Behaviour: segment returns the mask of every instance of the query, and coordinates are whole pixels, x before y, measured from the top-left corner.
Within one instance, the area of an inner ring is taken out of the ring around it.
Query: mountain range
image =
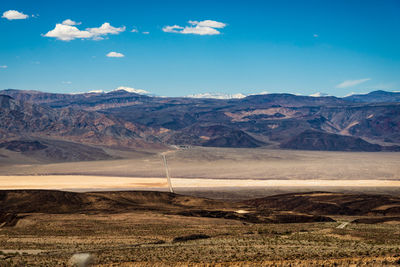
[[[124,90],[75,94],[64,94],[8,89],[0,91],[0,138],[2,143],[16,141],[59,140],[87,145],[97,145],[120,148],[147,149],[161,149],[171,145],[182,145],[228,147],[267,147],[279,149],[323,150],[342,151],[398,151],[400,142],[400,93],[380,91],[340,98],[331,96],[303,96],[288,94],[274,94],[252,95],[241,98],[224,99],[177,97],[160,97],[144,95]]]

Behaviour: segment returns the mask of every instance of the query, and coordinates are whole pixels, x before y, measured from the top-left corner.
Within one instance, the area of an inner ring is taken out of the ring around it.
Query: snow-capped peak
[[[240,93],[234,94],[216,93],[200,93],[198,94],[194,94],[188,95],[185,97],[192,98],[206,98],[223,99],[238,99],[246,97],[246,95]]]
[[[315,97],[324,97],[331,96],[329,94],[320,92],[316,92],[318,93],[315,93],[308,96]]]
[[[102,90],[92,90],[87,93],[106,93]]]
[[[137,89],[129,87],[123,86],[121,86],[117,88],[111,91],[111,92],[114,91],[119,91],[123,90],[127,92],[139,94],[149,94],[151,93],[147,91],[142,89]]]

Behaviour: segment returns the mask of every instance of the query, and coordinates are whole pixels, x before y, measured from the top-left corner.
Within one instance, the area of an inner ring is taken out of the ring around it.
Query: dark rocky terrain
[[[125,191],[84,193],[80,193],[46,190],[2,190],[0,193],[0,221],[0,226],[3,223],[9,224],[11,220],[13,224],[20,214],[38,213],[55,214],[113,214],[137,211],[150,211],[163,214],[169,214],[192,217],[218,218],[245,221],[255,223],[260,223],[325,222],[334,221],[333,219],[315,214],[298,212],[294,214],[286,213],[282,213],[278,210],[268,209],[263,208],[261,209],[254,205],[246,205],[242,203],[238,203],[224,202],[208,199],[163,192],[149,191]],[[243,213],[235,211],[239,208],[251,209]]]
[[[0,135],[2,139],[18,138],[22,136],[44,136],[88,144],[137,148],[156,147],[160,148],[165,144],[225,147],[261,147],[266,146],[274,148],[313,150],[359,151],[396,151],[400,142],[400,112],[399,93],[379,91],[364,95],[355,95],[343,98],[331,97],[313,97],[282,94],[253,95],[240,99],[217,100],[213,99],[175,98],[153,97],[120,90],[106,93],[60,94],[15,90],[11,89],[0,91],[1,110],[0,115]]]
[[[263,198],[253,199],[237,202],[226,202],[209,199],[164,192],[146,191],[124,191],[81,193],[46,190],[1,190],[0,195],[0,223],[14,223],[20,216],[32,213],[61,214],[117,214],[138,211],[154,212],[158,213],[192,217],[218,218],[244,221],[254,223],[293,223],[324,222],[335,221],[328,216],[342,215],[351,216],[366,216],[377,223],[381,222],[385,216],[392,219],[400,217],[400,197],[386,195],[338,193],[322,192],[294,193],[275,195]]]
[[[333,215],[366,216],[389,216],[400,215],[400,198],[395,196],[386,195],[364,194],[351,194],[341,193],[319,192],[310,192],[308,193],[293,193],[276,195],[272,196],[244,201],[245,204],[255,207],[258,209],[273,210],[282,210],[298,212],[317,215]]]

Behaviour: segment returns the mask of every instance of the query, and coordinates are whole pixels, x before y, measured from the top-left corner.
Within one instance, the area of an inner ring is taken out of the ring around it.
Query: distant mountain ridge
[[[396,145],[400,145],[400,108],[399,93],[376,91],[366,95],[357,95],[341,98],[330,96],[301,96],[289,94],[273,94],[251,95],[243,98],[223,99],[179,97],[155,97],[122,90],[76,94],[58,94],[8,89],[0,92],[1,113],[0,134],[3,138],[18,133],[50,136],[76,142],[114,146],[141,147],[161,146],[170,144],[227,147],[262,147],[321,150],[379,151],[396,150]],[[305,139],[310,131],[319,132],[318,141],[309,144]],[[10,112],[11,105],[15,111]]]
[[[389,92],[381,90],[377,90],[379,91],[374,91],[367,94],[354,94],[343,98],[346,100],[354,102],[365,103],[370,103],[391,102],[400,102],[400,92]]]

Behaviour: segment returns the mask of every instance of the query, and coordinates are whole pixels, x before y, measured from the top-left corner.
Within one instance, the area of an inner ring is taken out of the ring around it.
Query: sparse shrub
[[[177,237],[174,238],[172,242],[174,243],[177,242],[183,242],[193,240],[202,239],[206,239],[210,238],[210,236],[203,234],[194,234],[190,235]]]
[[[156,241],[151,244],[163,244],[167,243],[163,240],[156,240]]]

